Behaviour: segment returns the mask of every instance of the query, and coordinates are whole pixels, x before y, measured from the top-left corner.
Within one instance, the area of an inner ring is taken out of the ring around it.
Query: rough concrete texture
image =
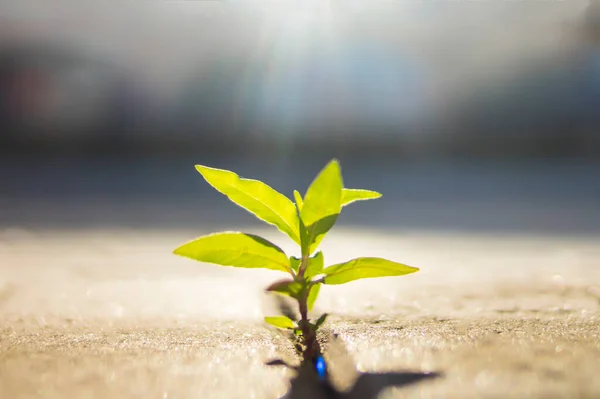
[[[261,323],[262,317],[275,311],[261,289],[281,274],[264,270],[239,270],[197,263],[169,254],[175,246],[205,231],[68,230],[40,232],[12,229],[0,233],[0,398],[276,398],[285,394],[293,373],[282,368],[264,366],[265,361],[279,357],[294,361],[289,342]],[[600,249],[597,237],[474,234],[364,231],[337,229],[322,243],[327,264],[359,256],[383,256],[422,268],[419,273],[404,277],[370,280],[322,288],[317,310],[332,313],[327,329],[338,334],[348,353],[330,350],[332,375],[340,387],[348,387],[356,376],[353,365],[362,372],[416,371],[444,373],[440,378],[382,391],[380,398],[412,397],[489,398],[525,397],[534,398],[569,397],[600,398]],[[282,236],[268,230],[250,229],[293,251]]]

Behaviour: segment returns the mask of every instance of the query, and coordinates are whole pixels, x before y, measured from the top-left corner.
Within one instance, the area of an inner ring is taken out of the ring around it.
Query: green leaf
[[[326,233],[333,227],[341,210],[341,200],[343,183],[340,166],[337,160],[333,159],[325,167],[313,181],[309,187],[304,198],[304,202],[300,214],[301,220],[305,228],[301,230],[301,241],[303,255],[309,255],[316,249]]]
[[[310,185],[305,196],[301,214],[301,218],[307,227],[328,216],[338,214],[341,208],[341,194],[343,186],[341,175],[341,170],[338,161],[335,159],[328,163]]]
[[[293,256],[290,256],[289,261],[290,259],[290,265],[292,269],[296,272],[298,272],[300,263],[301,263],[301,259]]]
[[[305,270],[304,275],[305,279],[309,282],[312,277],[322,273],[324,266],[324,258],[323,253],[320,251],[308,259],[308,264]]]
[[[342,194],[341,203],[342,207],[347,205],[356,201],[360,201],[380,198],[383,195],[380,193],[375,191],[360,189],[351,189],[345,188],[342,190]]]
[[[325,313],[319,317],[315,323],[315,328],[317,328],[318,329],[325,321],[329,314]]]
[[[303,283],[289,279],[285,279],[272,284],[268,287],[267,287],[266,291],[279,293],[280,294],[289,296],[298,299],[304,291],[305,287]]]
[[[295,323],[290,319],[284,316],[274,316],[270,317],[266,317],[264,318],[265,322],[275,327],[283,329],[293,329],[297,328],[296,323]]]
[[[279,247],[259,236],[237,232],[222,232],[200,237],[182,245],[174,250],[175,254],[199,261],[221,265],[248,268],[265,268],[287,272],[291,271],[288,257]]]
[[[308,311],[309,310],[310,312],[313,308],[320,291],[321,285],[320,283],[312,286],[309,293],[307,300]]]
[[[298,211],[301,211],[303,206],[303,200],[301,194],[296,190],[294,190],[293,193],[296,203],[296,208],[297,206]]]
[[[347,262],[331,266],[324,269],[323,274],[325,274],[324,283],[331,285],[342,284],[360,279],[368,278],[392,276],[400,276],[416,272],[420,269],[380,258],[357,258]]]
[[[198,171],[210,185],[225,195],[233,202],[250,212],[260,219],[275,226],[290,237],[300,245],[299,221],[297,210],[292,201],[285,196],[261,181],[250,179],[241,178],[235,173],[227,170],[212,168],[200,165],[195,165]]]

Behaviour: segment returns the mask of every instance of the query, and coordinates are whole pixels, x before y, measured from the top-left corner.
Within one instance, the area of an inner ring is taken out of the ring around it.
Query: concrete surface
[[[202,264],[170,255],[172,249],[189,238],[209,232],[202,229],[139,230],[119,228],[69,229],[26,229],[13,227],[0,230],[0,398],[277,398],[286,392],[292,373],[283,369],[264,366],[265,361],[278,357],[294,360],[287,341],[261,323],[262,316],[272,314],[272,304],[260,289],[281,274],[272,271],[240,270]],[[533,398],[600,398],[600,248],[597,234],[585,235],[435,231],[418,229],[390,231],[336,227],[322,245],[328,264],[358,256],[383,256],[422,268],[419,273],[403,277],[370,280],[323,288],[316,310],[330,312],[329,330],[338,333],[350,357],[332,355],[331,370],[341,387],[349,385],[355,376],[352,365],[365,372],[411,371],[436,371],[444,373],[442,378],[381,392],[381,398],[413,397],[490,398],[524,397]],[[293,248],[273,229],[250,227],[241,230],[262,234],[289,250]]]

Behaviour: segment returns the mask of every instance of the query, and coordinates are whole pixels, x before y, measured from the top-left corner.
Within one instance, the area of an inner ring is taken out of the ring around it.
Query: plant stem
[[[303,291],[303,293],[298,300],[299,310],[301,318],[299,323],[302,333],[302,338],[304,346],[303,361],[305,362],[313,360],[320,352],[320,348],[316,336],[316,331],[311,326],[308,319],[308,297],[310,292],[310,288]],[[305,270],[308,265],[308,255],[303,255],[299,266],[298,275],[301,279],[304,279],[304,274]]]
[[[316,332],[311,326],[308,319],[308,307],[307,300],[309,292],[308,289],[301,297],[299,300],[299,308],[301,319],[298,325],[301,327],[303,343],[304,344],[303,361],[313,360],[320,352],[320,348],[316,336]]]

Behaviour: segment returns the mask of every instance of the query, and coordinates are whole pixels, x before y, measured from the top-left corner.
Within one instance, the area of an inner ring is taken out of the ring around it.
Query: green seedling
[[[265,321],[272,326],[292,332],[297,338],[297,348],[305,360],[312,360],[321,352],[315,334],[325,321],[327,313],[314,320],[309,319],[308,313],[314,305],[322,285],[338,285],[366,278],[407,275],[420,269],[377,257],[362,257],[326,267],[323,253],[316,250],[326,234],[334,225],[343,207],[357,201],[380,198],[381,194],[375,191],[344,188],[339,161],[331,160],[312,182],[303,197],[295,189],[293,193],[295,202],[261,181],[242,178],[230,171],[196,165],[196,169],[208,183],[235,203],[250,212],[263,221],[276,227],[298,245],[298,256],[289,256],[275,244],[259,236],[238,232],[220,232],[197,238],[175,249],[175,254],[203,262],[245,268],[264,268],[284,272],[289,276],[272,284],[265,290],[291,298],[297,303],[300,316],[298,322],[287,316],[266,317]]]

